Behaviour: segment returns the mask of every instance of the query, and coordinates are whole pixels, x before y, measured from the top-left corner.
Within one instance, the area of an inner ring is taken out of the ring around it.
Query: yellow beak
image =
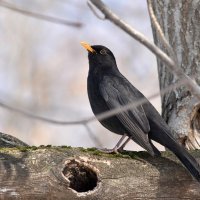
[[[85,42],[81,42],[81,45],[87,50],[92,53],[96,53],[96,52],[89,44]]]

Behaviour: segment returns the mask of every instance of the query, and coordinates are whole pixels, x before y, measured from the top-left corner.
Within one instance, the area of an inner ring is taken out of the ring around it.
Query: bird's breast
[[[107,105],[106,101],[103,98],[99,89],[99,85],[101,81],[97,78],[99,77],[91,76],[89,74],[87,81],[87,85],[88,95],[91,107],[93,112],[95,116],[102,113],[109,111],[110,109]],[[114,116],[112,117],[107,118],[104,120],[100,120],[100,123],[109,130],[113,132],[121,135],[121,134],[125,133],[125,131],[119,120],[116,116]]]
[[[107,106],[105,101],[102,96],[99,89],[99,78],[97,77],[91,76],[89,75],[87,80],[87,84],[88,96],[93,113],[96,115],[109,110],[108,106]]]

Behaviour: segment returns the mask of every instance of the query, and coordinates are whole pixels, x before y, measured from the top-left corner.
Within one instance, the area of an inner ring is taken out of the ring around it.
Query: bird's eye
[[[102,49],[100,52],[100,54],[104,55],[108,53],[107,52],[106,49]]]

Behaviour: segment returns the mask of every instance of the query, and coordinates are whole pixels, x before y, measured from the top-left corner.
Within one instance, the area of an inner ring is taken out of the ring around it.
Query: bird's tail
[[[156,133],[151,132],[151,139],[155,140],[156,141],[166,147],[176,155],[182,163],[188,170],[197,181],[200,182],[200,166],[199,164],[193,156],[182,146],[175,140],[169,131],[165,131],[163,130]]]

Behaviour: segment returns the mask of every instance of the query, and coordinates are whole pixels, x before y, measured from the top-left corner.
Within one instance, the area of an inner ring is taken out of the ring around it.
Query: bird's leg
[[[118,152],[122,152],[124,148],[127,144],[132,138],[133,137],[128,137],[128,138],[117,150]]]
[[[105,148],[106,149],[98,149],[98,150],[103,152],[106,153],[118,153],[118,148],[119,150],[120,144],[123,142],[124,138],[128,135],[124,134],[117,143],[115,147],[113,149],[109,149]]]

